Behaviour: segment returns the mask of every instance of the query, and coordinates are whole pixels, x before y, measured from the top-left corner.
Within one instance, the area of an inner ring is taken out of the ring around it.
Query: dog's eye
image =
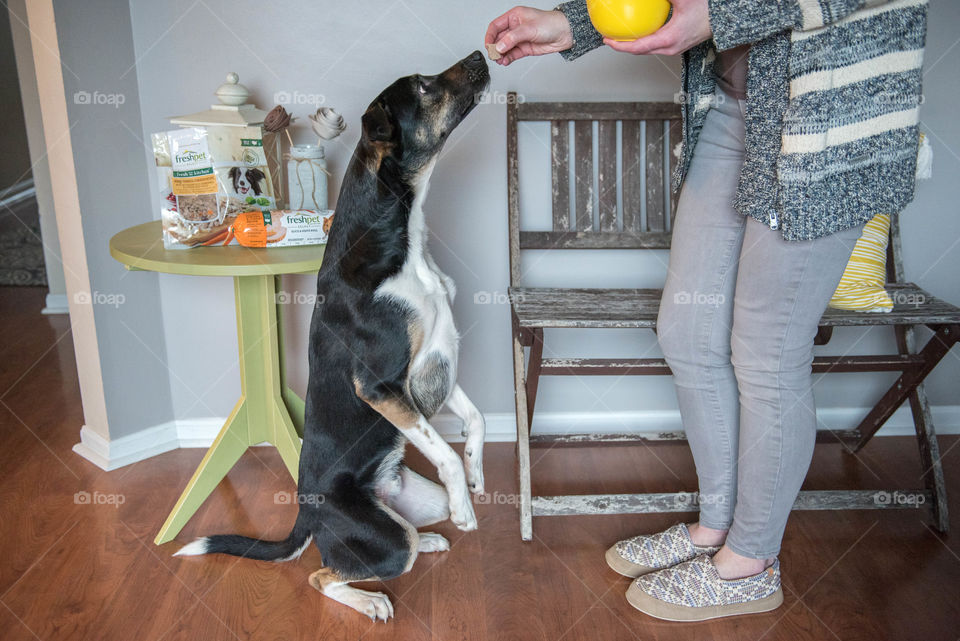
[[[427,93],[427,89],[426,85],[423,81],[419,81],[418,84],[417,89],[418,87],[418,92],[422,95]]]

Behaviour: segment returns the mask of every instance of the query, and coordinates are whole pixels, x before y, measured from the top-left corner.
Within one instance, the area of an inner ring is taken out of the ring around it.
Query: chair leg
[[[910,395],[909,398],[917,439],[922,468],[922,476],[925,486],[931,493],[933,498],[931,506],[934,527],[943,534],[949,530],[949,524],[945,481],[940,456],[939,446],[926,393],[921,382]],[[915,350],[915,342],[914,327],[895,327],[899,354],[913,354]]]
[[[853,449],[854,452],[861,450],[896,410],[914,391],[960,338],[960,324],[935,327],[935,333],[919,353],[924,361],[923,366],[915,370],[904,372],[857,427],[862,437]]]
[[[517,431],[517,448],[520,500],[521,537],[524,541],[532,540],[532,503],[529,434],[526,381],[523,346],[520,339],[520,333],[515,325],[513,333],[513,354],[515,381],[515,396]]]

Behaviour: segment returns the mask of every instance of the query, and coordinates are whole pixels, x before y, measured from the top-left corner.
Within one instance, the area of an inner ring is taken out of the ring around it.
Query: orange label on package
[[[232,226],[237,240],[240,245],[247,247],[266,247],[268,234],[267,225],[264,220],[264,213],[259,211],[240,212]]]

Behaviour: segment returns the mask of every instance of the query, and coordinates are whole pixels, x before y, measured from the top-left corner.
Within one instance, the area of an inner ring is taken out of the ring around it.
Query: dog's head
[[[400,78],[384,90],[369,106],[362,119],[362,141],[370,150],[368,165],[376,169],[385,157],[393,159],[405,173],[414,173],[426,166],[436,157],[449,135],[477,104],[490,79],[485,58],[479,51],[475,51],[438,75],[426,76],[419,74]]]
[[[232,167],[229,173],[229,176],[233,184],[234,192],[242,196],[247,196],[251,191],[258,196],[262,193],[260,182],[265,178],[265,174],[260,170],[256,168],[250,168]]]

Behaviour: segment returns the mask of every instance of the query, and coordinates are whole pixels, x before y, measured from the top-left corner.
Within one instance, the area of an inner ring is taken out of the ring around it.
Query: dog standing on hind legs
[[[456,382],[458,339],[450,306],[456,290],[453,281],[440,271],[427,250],[427,230],[422,207],[431,174],[446,138],[475,106],[490,80],[484,55],[476,51],[436,76],[405,76],[387,87],[369,106],[362,119],[362,137],[346,171],[318,281],[318,304],[314,308],[309,337],[309,376],[303,444],[299,467],[297,519],[289,536],[283,541],[264,541],[236,535],[202,537],[179,550],[178,555],[224,553],[262,560],[283,561],[298,558],[311,541],[320,549],[324,566],[309,576],[309,583],[327,596],[375,619],[390,619],[394,608],[386,595],[353,588],[352,582],[391,579],[410,570],[419,553],[450,549],[445,537],[417,529],[449,518],[462,531],[478,527],[469,492],[483,493],[482,457],[484,418]],[[444,403],[464,422],[465,449],[463,462],[428,422]],[[403,465],[404,447],[410,441],[437,469],[442,485],[431,482]]]

